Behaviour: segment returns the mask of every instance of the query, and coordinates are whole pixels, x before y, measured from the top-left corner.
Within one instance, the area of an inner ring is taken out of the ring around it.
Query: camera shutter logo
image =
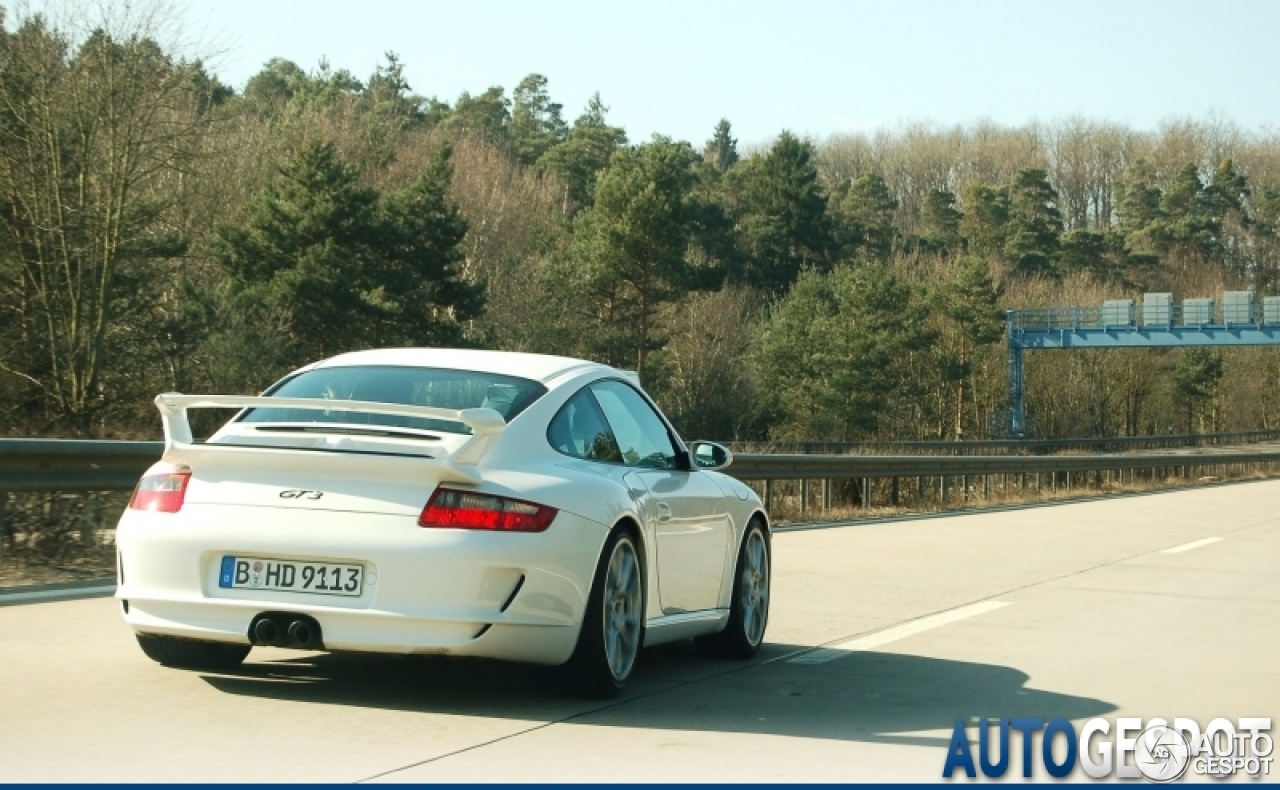
[[[1134,764],[1143,777],[1151,781],[1164,783],[1175,780],[1182,776],[1186,771],[1190,761],[1190,749],[1184,735],[1177,730],[1161,724],[1157,724],[1147,728],[1139,735],[1134,751]]]

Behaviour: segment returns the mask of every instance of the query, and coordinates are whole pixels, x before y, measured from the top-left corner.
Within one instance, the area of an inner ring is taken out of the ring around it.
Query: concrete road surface
[[[1019,510],[786,533],[774,537],[774,597],[766,647],[747,663],[702,659],[687,642],[646,651],[633,686],[615,702],[588,702],[561,695],[546,670],[491,662],[304,653],[257,648],[240,672],[217,674],[165,669],[144,658],[110,598],[0,606],[0,781],[831,781],[940,779],[955,718],[993,717],[1142,718],[1280,717],[1280,583],[1280,482],[1268,481]]]

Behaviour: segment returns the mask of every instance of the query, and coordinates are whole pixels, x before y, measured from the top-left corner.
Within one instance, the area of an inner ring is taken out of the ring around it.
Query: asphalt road
[[[1280,604],[1280,480],[989,513],[785,533],[774,537],[774,598],[767,644],[754,662],[704,660],[685,642],[647,651],[629,692],[609,703],[579,701],[556,692],[546,671],[494,662],[315,654],[258,648],[237,673],[211,674],[161,668],[142,656],[111,598],[0,606],[0,781],[776,781],[938,780],[956,717],[1189,718],[1280,716],[1280,642],[1276,627]]]

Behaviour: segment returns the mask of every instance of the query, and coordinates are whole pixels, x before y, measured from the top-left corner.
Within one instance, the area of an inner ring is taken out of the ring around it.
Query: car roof
[[[618,370],[603,364],[574,358],[530,353],[466,349],[432,348],[394,348],[370,350],[346,353],[317,362],[303,369],[373,365],[440,368],[501,374],[546,382],[569,371],[593,368],[616,373],[634,379],[634,373]]]

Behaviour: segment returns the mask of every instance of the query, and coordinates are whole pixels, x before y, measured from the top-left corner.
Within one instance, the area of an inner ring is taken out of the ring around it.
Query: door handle
[[[658,511],[658,516],[657,520],[660,522],[666,522],[670,520],[671,516],[671,506],[667,503],[663,502],[659,502],[655,505]]]

